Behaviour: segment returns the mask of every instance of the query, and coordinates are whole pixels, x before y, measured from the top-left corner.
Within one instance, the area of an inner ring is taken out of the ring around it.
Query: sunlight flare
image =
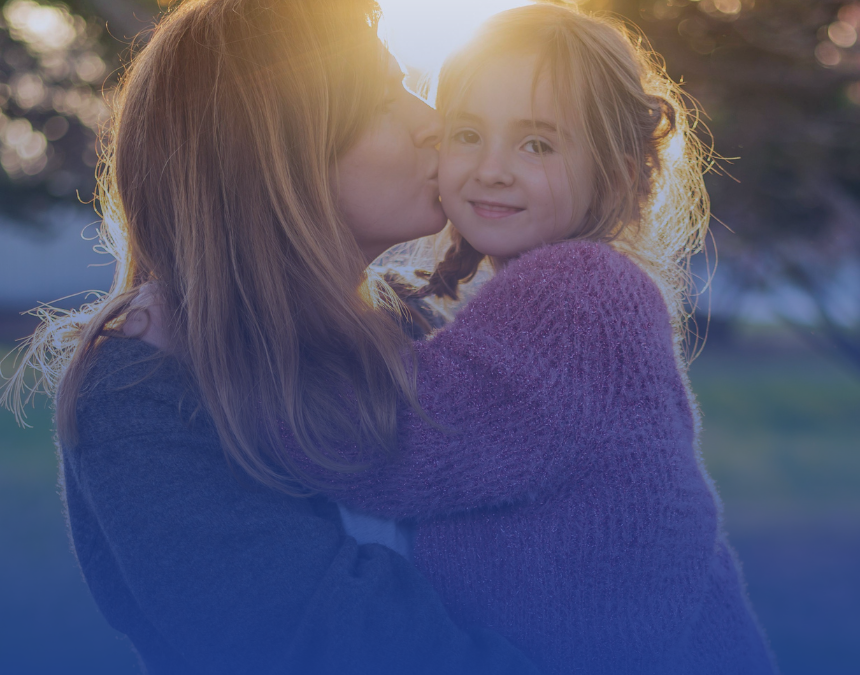
[[[423,0],[377,0],[383,11],[383,19],[380,25],[380,37],[388,43],[391,50],[403,64],[432,75],[435,75],[445,58],[468,40],[477,27],[486,19],[495,13],[531,3],[526,0],[435,0],[431,2]]]

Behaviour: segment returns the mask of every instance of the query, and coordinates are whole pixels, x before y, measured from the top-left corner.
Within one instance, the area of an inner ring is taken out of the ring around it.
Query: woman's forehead
[[[380,43],[381,48],[386,52],[386,79],[396,79],[400,82],[406,75],[405,70],[395,55],[389,51]]]

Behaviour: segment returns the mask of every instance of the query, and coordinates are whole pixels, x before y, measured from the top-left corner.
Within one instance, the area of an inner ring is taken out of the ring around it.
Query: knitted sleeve
[[[692,455],[693,421],[674,358],[671,329],[666,308],[658,289],[633,262],[604,244],[569,242],[544,247],[521,257],[490,281],[450,326],[430,341],[415,346],[419,398],[426,418],[410,408],[400,411],[399,456],[356,474],[339,474],[308,466],[327,486],[326,493],[351,507],[394,519],[427,518],[475,508],[511,503],[563,489],[577,471],[586,470],[594,455],[623,455],[632,444],[654,443],[653,434]],[[299,453],[287,432],[286,450]],[[342,448],[344,459],[352,459],[355,448]]]

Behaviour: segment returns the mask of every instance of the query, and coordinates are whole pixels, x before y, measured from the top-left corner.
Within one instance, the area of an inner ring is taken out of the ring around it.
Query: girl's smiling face
[[[563,240],[576,234],[586,217],[592,197],[592,165],[589,155],[569,129],[565,131],[557,118],[550,81],[544,74],[539,78],[533,91],[536,57],[512,56],[495,60],[479,72],[458,110],[446,120],[439,172],[439,183],[443,208],[453,224],[473,247],[486,255],[507,258],[543,244]]]

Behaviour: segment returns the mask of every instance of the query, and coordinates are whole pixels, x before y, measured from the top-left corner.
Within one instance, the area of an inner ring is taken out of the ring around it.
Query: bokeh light
[[[32,197],[33,209],[41,208],[43,192],[55,198],[74,198],[76,192],[91,193],[94,184],[93,169],[96,163],[96,142],[110,117],[105,98],[110,96],[113,79],[109,72],[116,63],[109,48],[102,39],[104,27],[73,12],[65,4],[54,2],[37,3],[32,0],[11,0],[3,5],[0,23],[0,176],[9,181],[0,187],[15,194],[17,204],[26,205]],[[19,186],[28,193],[15,192]]]
[[[5,6],[3,13],[13,37],[27,44],[30,49],[38,53],[45,53],[68,49],[78,38],[82,26],[75,24],[84,21],[78,17],[72,16],[66,8],[61,6],[44,6],[30,0],[14,0]]]
[[[723,21],[733,21],[739,18],[741,14],[744,10],[752,9],[755,5],[755,0],[695,0],[700,10],[710,16]],[[677,7],[688,4],[687,0],[659,0],[668,3]]]
[[[843,48],[849,48],[853,46],[857,39],[857,33],[854,27],[850,24],[841,20],[833,23],[828,27],[827,33],[830,40],[836,45]]]
[[[842,6],[838,12],[838,16],[840,20],[850,25],[856,29],[860,26],[860,3],[853,3]]]
[[[740,0],[714,0],[714,5],[718,12],[728,15],[735,15],[741,13],[742,7]]]
[[[842,59],[839,49],[832,43],[827,41],[823,41],[817,45],[815,52],[815,56],[822,65],[829,67],[834,67],[839,65]]]

